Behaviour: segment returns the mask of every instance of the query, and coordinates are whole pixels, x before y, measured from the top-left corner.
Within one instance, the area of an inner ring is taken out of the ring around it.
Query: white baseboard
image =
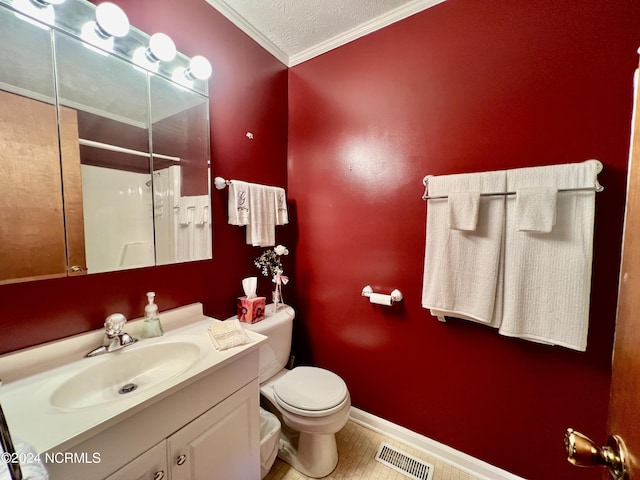
[[[525,479],[482,461],[476,458],[400,426],[351,406],[350,419],[358,424],[401,442],[409,446],[423,451],[462,471],[475,477],[479,480],[525,480]]]

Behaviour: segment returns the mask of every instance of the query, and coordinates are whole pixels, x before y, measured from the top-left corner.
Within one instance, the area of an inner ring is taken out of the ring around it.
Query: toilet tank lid
[[[274,384],[274,392],[280,400],[292,406],[302,410],[313,411],[327,410],[338,405],[343,402],[348,392],[346,384],[341,377],[330,371],[316,367],[307,367],[301,366],[289,371]]]
[[[275,313],[271,313],[272,304],[266,306],[266,313],[264,319],[253,324],[244,323],[242,324],[245,329],[268,336],[269,331],[283,323],[290,322],[295,318],[295,312],[292,307],[286,306]]]

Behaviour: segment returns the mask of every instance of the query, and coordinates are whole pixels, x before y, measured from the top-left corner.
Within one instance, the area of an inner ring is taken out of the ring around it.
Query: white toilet
[[[320,368],[303,366],[288,370],[283,367],[288,363],[291,347],[293,320],[296,312],[290,307],[282,305],[277,313],[271,313],[271,304],[267,309],[266,318],[254,324],[242,324],[247,329],[269,337],[260,347],[259,374],[263,407],[273,412],[282,423],[282,427],[278,457],[306,476],[317,478],[327,476],[335,469],[338,459],[335,435],[347,422],[351,404],[350,396],[344,381],[335,373]]]

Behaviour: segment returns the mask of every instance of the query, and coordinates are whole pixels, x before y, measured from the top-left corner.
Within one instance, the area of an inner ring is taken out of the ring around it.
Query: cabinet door
[[[167,480],[168,478],[166,441],[163,441],[158,444],[105,479],[106,480]]]
[[[259,415],[259,387],[256,379],[190,423],[167,439],[171,476],[171,480],[255,480],[260,478]]]

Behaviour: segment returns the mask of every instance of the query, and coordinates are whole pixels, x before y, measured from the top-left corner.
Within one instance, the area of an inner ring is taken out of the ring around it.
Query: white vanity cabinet
[[[64,450],[65,454],[74,455],[78,458],[91,458],[97,452],[101,461],[90,463],[63,463],[47,465],[51,480],[255,480],[260,478],[258,349],[248,352],[221,368],[205,375],[186,386],[145,407],[70,448]]]
[[[254,408],[255,398],[252,391],[242,389],[177,432],[167,439],[167,450],[170,461],[171,480],[224,480],[237,479],[256,480],[261,476],[250,459],[259,457],[259,442],[256,449],[254,439],[259,437],[259,412]]]
[[[205,413],[110,476],[105,480],[183,480],[242,479],[253,480],[257,478],[252,460],[257,454],[254,438],[259,435],[259,418],[256,418],[255,399],[252,388],[243,388]]]
[[[105,480],[168,480],[168,469],[166,445],[166,440],[158,444],[110,476]]]

